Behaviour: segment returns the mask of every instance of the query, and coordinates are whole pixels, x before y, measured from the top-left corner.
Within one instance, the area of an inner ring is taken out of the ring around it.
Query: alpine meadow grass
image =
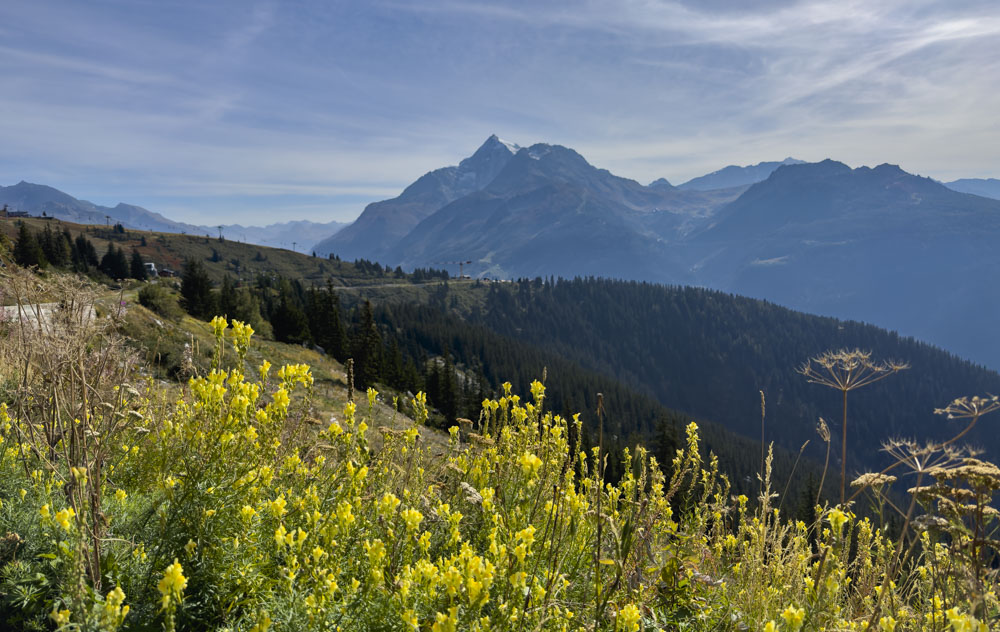
[[[659,463],[641,445],[625,452],[619,480],[604,480],[606,453],[581,450],[582,420],[555,415],[546,408],[546,386],[537,380],[523,397],[506,384],[471,424],[450,428],[443,456],[429,453],[420,431],[430,412],[421,393],[413,397],[396,427],[373,427],[378,392],[370,388],[330,418],[318,419],[310,366],[248,361],[254,331],[246,324],[217,317],[209,325],[216,345],[211,367],[170,388],[145,374],[135,352],[116,330],[117,310],[102,309],[85,287],[55,287],[8,269],[3,286],[26,304],[56,303],[52,316],[3,321],[0,415],[0,621],[5,630],[401,630],[441,632],[463,630],[764,630],[986,631],[998,626],[996,510],[990,504],[1000,484],[1000,468],[973,457],[953,440],[936,444],[897,441],[886,447],[895,465],[855,480],[855,496],[838,505],[819,504],[812,523],[788,519],[772,491],[770,450],[765,456],[759,498],[732,494],[714,456],[704,450],[696,423],[690,424],[671,463]],[[964,398],[940,410],[972,426],[998,407],[996,398]],[[901,507],[890,487],[905,482],[910,504]]]

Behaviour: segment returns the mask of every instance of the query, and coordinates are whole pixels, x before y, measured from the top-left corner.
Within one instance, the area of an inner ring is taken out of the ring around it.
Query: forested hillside
[[[643,390],[671,408],[701,418],[711,419],[748,436],[759,436],[759,390],[765,393],[768,404],[768,438],[794,451],[807,439],[812,439],[810,453],[817,456],[823,448],[814,431],[819,416],[839,422],[841,393],[809,383],[796,369],[809,358],[830,349],[856,347],[873,352],[873,357],[905,361],[911,368],[870,387],[853,392],[849,398],[850,452],[871,465],[883,440],[895,436],[942,437],[952,430],[947,421],[933,413],[958,396],[1000,392],[1000,375],[928,345],[870,325],[808,315],[761,301],[698,288],[665,287],[656,284],[592,279],[491,284],[483,310],[473,310],[468,317],[500,334],[520,339]],[[1000,438],[990,427],[982,427],[970,437],[990,454],[1000,454]]]

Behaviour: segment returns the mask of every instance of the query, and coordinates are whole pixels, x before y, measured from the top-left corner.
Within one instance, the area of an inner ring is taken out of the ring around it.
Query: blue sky
[[[194,223],[352,220],[368,202],[390,197],[427,170],[459,162],[494,132],[515,143],[557,142],[579,150],[591,163],[645,183],[661,176],[678,183],[729,164],[746,164],[792,156],[810,161],[830,157],[855,165],[889,162],[937,179],[1000,176],[1000,7],[995,1],[843,0],[834,2],[617,0],[606,2],[419,0],[186,1],[148,0],[4,0],[0,5],[0,185],[26,180],[50,185],[100,204],[130,202]]]

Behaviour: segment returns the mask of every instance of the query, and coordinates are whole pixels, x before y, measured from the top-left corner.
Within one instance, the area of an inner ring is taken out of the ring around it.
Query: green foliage
[[[185,310],[193,316],[206,320],[216,312],[216,301],[212,289],[212,283],[200,261],[189,259],[183,265],[181,288],[182,303]]]
[[[354,360],[355,382],[358,387],[366,387],[375,384],[382,374],[382,339],[374,320],[371,303],[366,301],[362,307],[360,321],[357,325],[352,340],[352,356]]]
[[[759,416],[747,412],[756,409],[761,389],[767,397],[767,439],[792,452],[809,440],[804,456],[822,462],[825,448],[814,431],[818,417],[839,421],[842,411],[841,393],[814,388],[796,372],[802,362],[831,348],[857,348],[872,352],[875,357],[906,360],[913,368],[898,376],[852,394],[847,452],[853,468],[878,468],[886,461],[877,448],[889,437],[912,434],[943,441],[952,429],[931,414],[935,407],[963,392],[999,392],[1000,375],[938,349],[867,324],[802,314],[771,303],[705,289],[591,278],[587,279],[494,283],[479,290],[464,288],[461,293],[486,295],[463,315],[465,320],[569,360],[582,368],[614,378],[674,409],[700,419],[709,419],[743,435],[760,439]],[[971,437],[992,456],[1000,455],[1000,434],[979,430]],[[833,426],[833,454],[842,453],[840,426]],[[450,345],[457,357],[458,346]]]
[[[230,277],[225,275],[218,294],[218,312],[226,317],[247,323],[257,330],[261,329],[263,322],[260,312],[259,302],[255,296],[245,288],[235,288]]]
[[[48,262],[42,249],[34,233],[30,230],[26,224],[22,222],[19,227],[16,241],[13,253],[15,263],[22,266],[37,266],[43,268],[47,266]]]
[[[146,280],[148,275],[142,258],[138,251],[133,247],[130,262],[130,277],[142,281]]]
[[[100,271],[112,279],[125,279],[129,278],[130,269],[128,260],[125,255],[123,249],[114,247],[113,242],[109,242],[106,253],[101,259],[99,267]]]
[[[163,284],[157,283],[149,283],[142,286],[138,292],[138,300],[140,304],[161,316],[172,319],[178,319],[184,314],[178,303],[177,296],[173,291]]]

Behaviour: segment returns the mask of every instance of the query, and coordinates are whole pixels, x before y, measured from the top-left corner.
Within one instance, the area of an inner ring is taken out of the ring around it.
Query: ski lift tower
[[[472,278],[464,274],[464,265],[472,264],[472,260],[467,260],[463,261],[457,261],[435,262],[431,265],[459,265],[459,278],[461,279]]]

